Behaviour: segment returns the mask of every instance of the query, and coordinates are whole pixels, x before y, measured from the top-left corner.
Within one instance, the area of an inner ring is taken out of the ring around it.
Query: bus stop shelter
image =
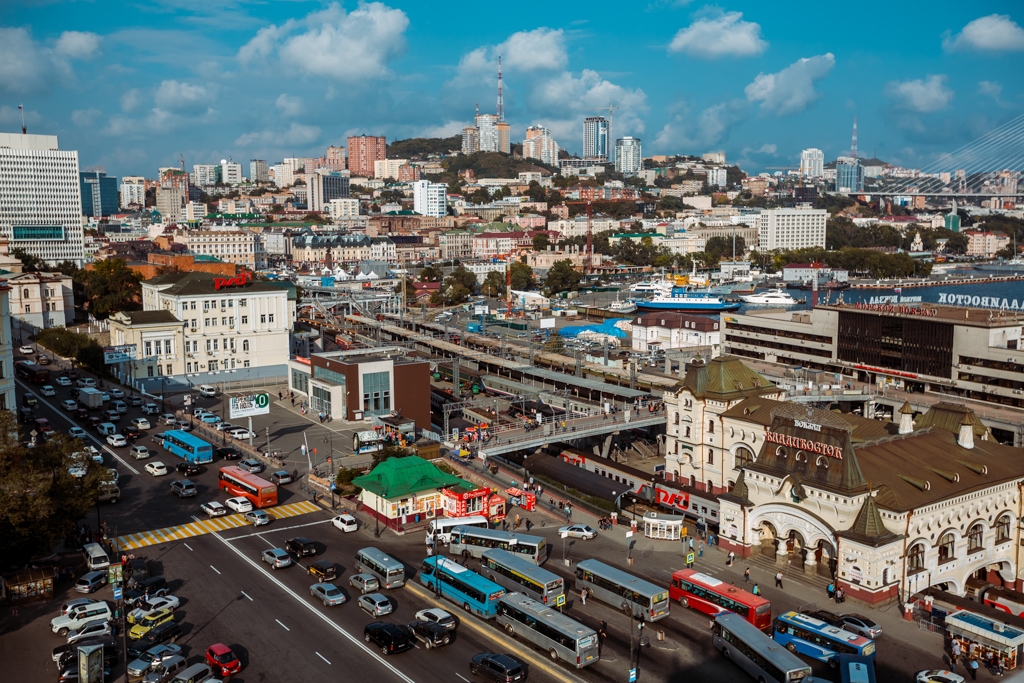
[[[1005,669],[1016,668],[1024,650],[1024,631],[1010,626],[1001,621],[966,610],[961,610],[945,616],[945,627],[954,638],[966,641],[964,651],[969,651],[971,642],[981,647],[981,661],[988,661],[993,654],[1001,657]]]

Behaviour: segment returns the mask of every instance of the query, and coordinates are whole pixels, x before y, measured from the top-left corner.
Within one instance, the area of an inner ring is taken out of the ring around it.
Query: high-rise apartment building
[[[222,167],[217,164],[194,164],[192,175],[193,184],[203,187],[209,187],[214,185],[222,180]]]
[[[408,163],[408,159],[386,159],[374,161],[374,172],[373,177],[379,179],[397,179],[399,176],[399,169]]]
[[[346,157],[346,148],[338,146],[331,146],[327,148],[325,159],[325,167],[332,171],[341,171],[346,170],[347,166]]]
[[[350,177],[337,171],[327,172],[321,171],[309,175],[308,192],[308,203],[310,211],[324,211],[332,199],[342,199],[350,197]]]
[[[799,172],[802,177],[813,178],[817,178],[823,176],[824,172],[824,154],[822,150],[815,148],[811,148],[801,151]]]
[[[187,200],[187,191],[180,188],[182,187],[161,185],[157,187],[156,202],[156,209],[160,214],[165,223],[175,223],[182,219],[182,211]]]
[[[420,180],[413,184],[414,194],[414,211],[422,216],[443,217],[447,212],[447,186],[443,183],[435,183],[425,180]]]
[[[120,188],[120,205],[123,209],[133,206],[143,207],[145,203],[146,179],[141,176],[124,176],[122,180]]]
[[[480,132],[476,126],[467,126],[462,129],[462,146],[461,150],[463,154],[473,154],[480,151],[480,140],[479,136]]]
[[[840,157],[837,159],[836,172],[836,191],[841,192],[862,192],[864,188],[864,171],[859,159],[851,157]]]
[[[331,218],[335,220],[346,218],[353,218],[359,216],[360,202],[357,198],[340,198],[330,200],[326,209]]]
[[[800,205],[796,208],[771,209],[762,211],[750,225],[758,227],[758,240],[757,249],[761,252],[776,250],[793,250],[807,248],[825,248],[827,211],[809,208],[810,205]]]
[[[0,235],[8,239],[11,248],[18,248],[52,265],[67,260],[81,266],[84,258],[81,191],[77,151],[59,149],[58,136],[0,133]]]
[[[523,158],[536,158],[545,163],[551,165],[557,165],[559,151],[559,147],[552,137],[549,129],[539,126],[532,126],[526,129],[526,138],[523,143]]]
[[[242,164],[228,160],[221,160],[220,164],[222,181],[226,184],[237,184],[244,181],[244,177],[242,171]]]
[[[504,121],[499,121],[495,126],[496,135],[497,135],[498,147],[497,151],[506,154],[511,154],[511,129],[510,124]]]
[[[351,176],[366,177],[372,177],[374,172],[374,161],[386,159],[386,140],[384,136],[372,136],[362,135],[348,138],[348,166]]]
[[[254,159],[249,162],[249,176],[251,181],[255,183],[264,183],[269,181],[269,166],[267,161]]]
[[[707,184],[710,188],[716,186],[722,188],[727,187],[728,182],[727,180],[728,176],[727,169],[719,167],[707,168],[706,178],[707,176]]]
[[[80,187],[83,215],[96,218],[100,218],[113,215],[118,212],[118,191],[116,177],[108,176],[103,171],[80,172]]]
[[[475,118],[475,124],[478,131],[479,151],[486,152],[495,152],[500,151],[499,146],[498,132],[495,126],[499,123],[498,116],[489,114],[477,114]]]
[[[615,165],[616,171],[626,176],[635,176],[643,169],[641,140],[630,136],[626,136],[617,140],[615,144]]]
[[[601,116],[591,116],[584,119],[583,151],[583,159],[608,160],[608,120]]]

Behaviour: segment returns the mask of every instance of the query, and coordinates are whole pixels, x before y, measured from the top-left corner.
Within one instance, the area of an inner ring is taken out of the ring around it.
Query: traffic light
[[[332,457],[329,456],[327,459],[327,461],[330,465],[332,462]]]

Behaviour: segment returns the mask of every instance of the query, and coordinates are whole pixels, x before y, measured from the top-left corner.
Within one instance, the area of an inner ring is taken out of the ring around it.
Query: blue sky
[[[829,159],[848,152],[853,116],[858,116],[860,154],[920,167],[1024,112],[1024,9],[1020,2],[951,2],[829,3],[813,2],[705,4],[697,0],[484,3],[479,1],[355,3],[158,0],[75,2],[33,0],[5,3],[0,25],[0,130],[15,131],[21,125],[17,104],[24,102],[30,132],[60,135],[62,147],[78,149],[83,169],[103,167],[108,173],[154,175],[158,166],[212,162],[231,156],[237,161],[316,155],[353,133],[384,134],[391,139],[454,134],[471,121],[476,102],[484,113],[495,111],[497,54],[503,54],[506,116],[518,141],[528,125],[549,125],[562,147],[580,154],[583,117],[616,105],[613,134],[641,137],[646,155],[721,150],[749,171],[796,165],[801,148],[820,147]]]

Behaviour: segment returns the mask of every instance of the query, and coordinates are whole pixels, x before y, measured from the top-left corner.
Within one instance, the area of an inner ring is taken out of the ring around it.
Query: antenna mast
[[[501,64],[501,57],[499,54],[498,61],[498,80],[497,103],[497,110],[496,112],[499,123],[504,121],[503,94],[503,86]]]
[[[21,112],[22,124],[22,135],[27,134],[27,128],[25,122],[25,116],[24,111],[23,104],[19,104],[19,111]]]
[[[179,162],[181,171],[185,171],[185,164],[183,156],[183,154],[179,154]]]
[[[855,115],[854,119],[852,133],[852,137],[850,153],[851,158],[858,158],[857,128],[857,118]]]

